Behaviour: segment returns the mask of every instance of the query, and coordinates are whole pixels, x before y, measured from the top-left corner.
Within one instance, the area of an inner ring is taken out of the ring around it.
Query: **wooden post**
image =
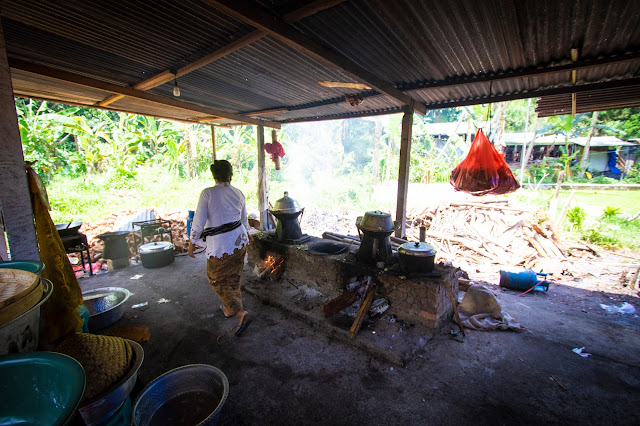
[[[265,164],[264,137],[264,127],[261,125],[257,125],[257,138],[258,160],[258,204],[260,219],[260,225],[262,231],[270,228],[268,220],[268,190],[266,168]]]
[[[278,155],[275,159],[274,163],[275,165],[275,170],[281,170],[280,162],[280,158]],[[271,133],[272,133],[272,143],[274,143],[274,145],[277,141],[277,132],[274,128]]]
[[[0,153],[0,210],[2,214],[12,260],[40,260],[35,230],[33,214],[21,140],[13,94],[10,70],[8,63],[2,26],[0,22]],[[4,232],[0,236],[4,240]]]
[[[214,162],[217,158],[216,153],[216,146],[215,129],[215,125],[210,125],[211,129],[212,148],[213,150],[213,160]]]
[[[404,238],[406,229],[406,216],[407,198],[409,178],[409,171],[413,117],[413,109],[407,107],[402,119],[401,139],[398,183],[397,200],[396,219],[398,226],[395,232],[395,236],[399,238]]]

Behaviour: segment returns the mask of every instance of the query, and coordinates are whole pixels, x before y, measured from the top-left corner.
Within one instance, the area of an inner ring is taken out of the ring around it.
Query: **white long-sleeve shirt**
[[[192,224],[190,239],[192,243],[200,245],[206,244],[206,252],[208,257],[220,258],[226,253],[230,255],[236,249],[248,244],[247,232],[249,228],[245,199],[241,191],[231,186],[229,182],[224,182],[205,189],[201,193]],[[205,227],[217,227],[224,224],[238,221],[240,219],[242,225],[231,231],[216,235],[206,237],[206,242],[203,243],[200,237]]]

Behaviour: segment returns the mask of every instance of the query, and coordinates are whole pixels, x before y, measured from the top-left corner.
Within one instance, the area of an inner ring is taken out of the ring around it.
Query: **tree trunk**
[[[374,134],[374,138],[373,153],[372,157],[373,167],[372,171],[373,179],[372,181],[373,185],[377,185],[379,182],[379,152],[378,152],[382,135],[382,124],[380,118],[376,117],[374,120],[375,125]]]
[[[524,177],[524,171],[526,168],[528,161],[532,154],[535,146],[536,134],[538,123],[538,119],[537,114],[536,116],[533,128],[534,128],[534,134],[527,150],[525,146],[521,158],[521,182]]]
[[[588,158],[590,149],[590,145],[594,130],[596,124],[598,119],[599,111],[593,112],[591,124],[585,145],[582,154],[580,164],[581,170],[579,173],[579,177],[582,178],[588,166]]]

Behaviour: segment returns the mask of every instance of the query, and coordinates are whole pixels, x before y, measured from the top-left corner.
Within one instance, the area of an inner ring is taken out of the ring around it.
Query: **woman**
[[[195,243],[203,239],[206,246],[207,262],[207,274],[209,283],[222,302],[221,311],[226,318],[236,317],[237,323],[235,333],[238,337],[250,324],[249,314],[243,307],[240,285],[240,277],[244,264],[246,248],[253,238],[247,233],[249,229],[245,199],[241,191],[230,185],[233,173],[231,164],[225,160],[215,160],[211,169],[216,185],[205,189],[201,193],[192,224],[188,253],[190,257],[194,258]]]

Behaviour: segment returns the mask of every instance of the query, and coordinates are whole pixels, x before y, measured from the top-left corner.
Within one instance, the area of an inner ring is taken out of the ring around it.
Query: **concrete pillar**
[[[12,259],[23,260],[40,260],[35,231],[32,208],[24,163],[24,157],[18,125],[11,78],[2,26],[0,21],[0,207],[8,240],[10,254]]]

